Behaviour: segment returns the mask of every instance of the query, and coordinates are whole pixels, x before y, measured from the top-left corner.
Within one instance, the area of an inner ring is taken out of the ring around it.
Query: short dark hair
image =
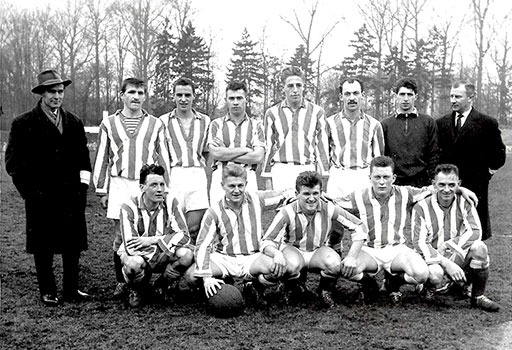
[[[453,164],[440,164],[436,166],[435,170],[435,174],[436,176],[440,173],[446,174],[447,175],[452,173],[459,177],[459,171],[457,166]]]
[[[238,164],[228,164],[223,167],[222,172],[222,178],[223,182],[227,177],[239,177],[244,179],[247,180],[247,172],[245,168]]]
[[[287,78],[291,76],[297,76],[301,78],[304,83],[305,75],[303,71],[300,67],[296,66],[289,66],[282,69],[281,74],[281,82],[284,86]]]
[[[139,182],[141,185],[146,183],[146,179],[148,175],[153,174],[164,176],[165,172],[165,169],[161,166],[156,164],[152,164],[148,165],[146,164],[144,165],[143,165],[140,171],[140,177]]]
[[[245,83],[240,81],[234,80],[235,81],[230,81],[227,85],[225,91],[226,93],[226,95],[228,90],[235,91],[239,90],[243,90],[246,96],[247,94],[247,87]]]
[[[132,77],[133,78],[128,78],[123,80],[121,87],[121,91],[122,93],[126,92],[126,90],[128,85],[133,85],[138,88],[139,87],[143,87],[146,94],[147,92],[147,87],[146,83],[142,80],[141,79]]]
[[[192,88],[192,92],[195,96],[195,86],[192,80],[186,77],[181,77],[176,80],[173,85],[173,93],[175,93],[177,85],[178,86],[189,86]]]
[[[391,167],[393,174],[395,169],[395,164],[391,157],[385,156],[378,156],[374,158],[373,158],[371,162],[370,163],[370,173],[372,173],[373,169],[373,168],[377,167],[382,168],[387,167]]]
[[[295,187],[297,192],[299,192],[301,187],[303,186],[311,188],[315,187],[316,185],[320,185],[320,189],[322,189],[322,178],[320,174],[318,172],[314,171],[306,171],[301,173],[300,173],[296,179],[296,185]]]
[[[405,77],[398,80],[396,83],[394,92],[397,94],[401,87],[404,87],[413,90],[416,95],[418,90],[418,85],[416,80],[413,78],[409,77]]]
[[[453,88],[457,88],[461,86],[463,86],[465,87],[466,95],[469,97],[474,97],[475,95],[476,88],[474,84],[468,81],[462,80],[457,80],[453,82],[452,86]]]
[[[363,82],[360,79],[351,77],[350,78],[346,78],[342,80],[339,86],[339,91],[342,95],[343,93],[343,87],[344,83],[349,83],[351,84],[356,82],[359,83],[359,84],[361,88],[361,92],[365,91],[364,90]]]

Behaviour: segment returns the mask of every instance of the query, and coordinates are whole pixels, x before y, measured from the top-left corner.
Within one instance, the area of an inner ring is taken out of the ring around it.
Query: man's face
[[[452,110],[455,112],[463,113],[467,111],[471,106],[473,101],[473,97],[468,97],[465,86],[462,85],[456,88],[452,88],[450,94],[450,99]]]
[[[397,99],[398,111],[401,113],[408,113],[412,111],[413,110],[415,101],[417,96],[413,90],[405,87],[402,87],[398,90],[397,95]]]
[[[125,92],[121,93],[121,98],[125,107],[134,112],[142,110],[142,106],[146,98],[145,90],[143,86],[138,87],[134,85],[128,84]]]
[[[238,90],[227,90],[226,95],[226,101],[229,114],[233,116],[240,116],[245,115],[246,107],[246,96],[244,90],[240,89]]]
[[[228,202],[235,204],[240,204],[243,199],[243,196],[247,182],[244,178],[240,177],[236,177],[228,176],[222,181],[222,186],[225,192],[225,197]]]
[[[356,81],[352,82],[352,83],[348,82],[344,82],[342,86],[342,90],[341,97],[343,102],[344,110],[353,112],[354,111],[359,110],[362,98],[362,93],[360,84]]]
[[[63,98],[64,96],[64,85],[62,84],[52,86],[48,87],[46,91],[42,93],[42,103],[52,110],[55,110],[61,107]]]
[[[194,96],[192,87],[188,85],[177,85],[174,92],[173,99],[175,103],[178,110],[182,112],[189,112],[192,108],[192,104],[194,100]]]
[[[152,204],[158,203],[164,201],[165,188],[165,184],[164,177],[160,175],[154,174],[149,174],[146,179],[145,184],[141,185],[141,190],[144,192],[146,200]]]
[[[391,193],[392,185],[395,182],[396,176],[393,172],[391,167],[373,167],[372,171],[370,175],[370,179],[374,193],[376,197],[383,198],[387,197]]]
[[[286,99],[289,104],[296,104],[301,102],[304,90],[304,84],[302,78],[298,76],[289,76],[285,81],[284,88],[283,88]]]
[[[458,190],[460,183],[458,176],[452,172],[448,174],[440,172],[435,177],[433,184],[436,191],[438,202],[442,205],[447,206],[451,204],[455,198],[456,191]]]
[[[321,190],[320,185],[315,185],[313,188],[305,186],[301,186],[297,194],[298,204],[302,211],[307,214],[311,214],[315,213],[319,205],[320,196],[321,194]]]

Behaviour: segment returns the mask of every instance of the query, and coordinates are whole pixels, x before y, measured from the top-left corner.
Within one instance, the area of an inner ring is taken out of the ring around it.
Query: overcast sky
[[[299,37],[288,24],[281,19],[281,15],[293,21],[293,8],[306,27],[310,18],[307,11],[310,7],[311,0],[192,0],[193,6],[196,10],[194,24],[199,34],[206,39],[213,37],[213,49],[216,54],[219,68],[223,69],[229,62],[232,53],[233,43],[239,40],[245,26],[254,41],[260,40],[265,29],[266,45],[271,53],[286,60],[293,55],[295,49],[301,42]],[[315,22],[313,33],[313,42],[316,43],[323,33],[337,21],[341,21],[328,39],[324,47],[323,62],[326,66],[332,66],[340,62],[347,54],[347,48],[350,41],[354,37],[353,33],[363,25],[363,20],[357,4],[362,3],[355,0],[320,0],[317,18]],[[421,24],[425,31],[432,23],[451,18],[458,24],[465,14],[470,19],[470,10],[471,0],[428,0],[422,17],[426,22]],[[66,2],[62,0],[5,0],[17,6],[27,8],[38,6],[43,6],[50,3],[54,6],[61,6]],[[512,0],[494,0],[493,9],[497,18],[501,18],[512,10]],[[461,38],[469,38],[460,40],[460,46],[466,46],[468,51],[474,52],[474,31],[471,25],[466,25]],[[507,29],[512,37],[512,24],[506,28],[501,28],[498,34]]]

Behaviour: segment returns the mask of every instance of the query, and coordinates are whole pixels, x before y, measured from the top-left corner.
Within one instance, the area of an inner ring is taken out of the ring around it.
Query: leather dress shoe
[[[55,295],[51,294],[43,294],[45,295],[41,295],[41,301],[47,306],[56,306],[59,304],[59,300]]]

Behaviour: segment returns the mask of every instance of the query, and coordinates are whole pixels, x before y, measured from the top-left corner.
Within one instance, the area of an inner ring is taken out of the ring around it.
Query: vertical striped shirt
[[[340,168],[360,169],[367,168],[373,158],[384,154],[384,140],[382,126],[376,119],[362,112],[359,118],[352,122],[340,112],[331,116],[326,119],[326,126],[329,143],[331,165]]]
[[[198,277],[212,277],[210,261],[210,253],[216,252],[230,256],[249,255],[256,253],[260,250],[259,244],[262,236],[262,225],[261,218],[263,210],[278,205],[284,198],[283,194],[277,197],[266,198],[258,192],[255,193],[245,192],[243,202],[240,211],[233,210],[226,202],[224,198],[212,204],[210,208],[205,212],[197,239],[195,251],[196,269],[194,275]]]
[[[148,261],[162,253],[170,255],[174,254],[176,249],[183,246],[187,246],[190,242],[190,238],[187,227],[185,217],[176,198],[167,195],[166,198],[154,211],[150,212],[145,206],[143,200],[143,194],[142,194],[121,205],[120,216],[121,231],[123,242],[118,251],[120,254],[125,252],[129,255],[142,256]],[[127,248],[126,244],[130,239],[140,237],[152,237],[157,236],[160,238],[157,244],[149,247],[141,248],[136,250]]]
[[[381,202],[375,196],[371,187],[366,189],[354,192],[351,196],[351,204],[353,212],[357,216],[365,223],[368,230],[368,239],[366,243],[367,246],[379,249],[391,245],[406,244],[411,245],[411,235],[410,228],[412,207],[416,200],[416,196],[424,192],[423,189],[407,186],[394,186],[393,184],[390,196]]]
[[[419,202],[413,207],[412,222],[413,245],[416,251],[422,255],[428,264],[439,263],[440,259],[438,250],[443,246],[448,248],[454,253],[464,259],[470,247],[475,241],[480,240],[482,231],[480,221],[475,207],[461,196],[457,194],[455,199],[449,208],[442,208],[439,203],[436,194]]]
[[[299,109],[295,112],[289,107],[287,101],[285,100],[267,110],[265,116],[265,136],[267,145],[266,154],[262,176],[266,177],[270,177],[272,163],[290,163],[300,165],[304,165],[313,163],[317,165],[318,171],[323,175],[327,174],[329,164],[328,153],[328,141],[326,131],[325,113],[321,107],[304,99]]]
[[[163,115],[159,118],[165,126],[170,155],[171,167],[204,167],[206,163],[204,155],[206,145],[207,131],[210,124],[210,119],[208,116],[193,110],[194,118],[188,136],[186,133],[179,119],[176,115],[176,109],[171,112]]]
[[[134,133],[127,132],[125,122],[119,110],[103,120],[99,128],[98,143],[93,176],[93,182],[99,195],[107,193],[109,185],[110,176],[118,176],[133,180],[139,179],[141,167],[145,164],[160,164],[166,171],[164,177],[168,186],[169,182],[169,153],[165,137],[164,126],[158,118],[143,112],[143,116]]]
[[[215,144],[214,139],[216,138],[222,141],[224,147],[232,148],[245,147],[253,149],[256,147],[266,147],[263,127],[260,121],[250,118],[246,114],[241,123],[237,125],[228,115],[225,116],[212,121],[208,133],[208,139],[207,144]],[[216,168],[219,162],[215,161],[212,167]],[[258,164],[254,164],[255,167]]]
[[[311,252],[322,246],[327,245],[332,227],[334,222],[337,221],[350,231],[352,241],[367,239],[367,232],[362,222],[357,218],[340,207],[324,200],[320,200],[317,210],[313,217],[309,218],[301,209],[298,201],[289,204],[282,208],[278,213],[267,230],[261,244],[262,251],[266,246],[273,245],[278,248],[281,243],[291,245],[304,251]]]

